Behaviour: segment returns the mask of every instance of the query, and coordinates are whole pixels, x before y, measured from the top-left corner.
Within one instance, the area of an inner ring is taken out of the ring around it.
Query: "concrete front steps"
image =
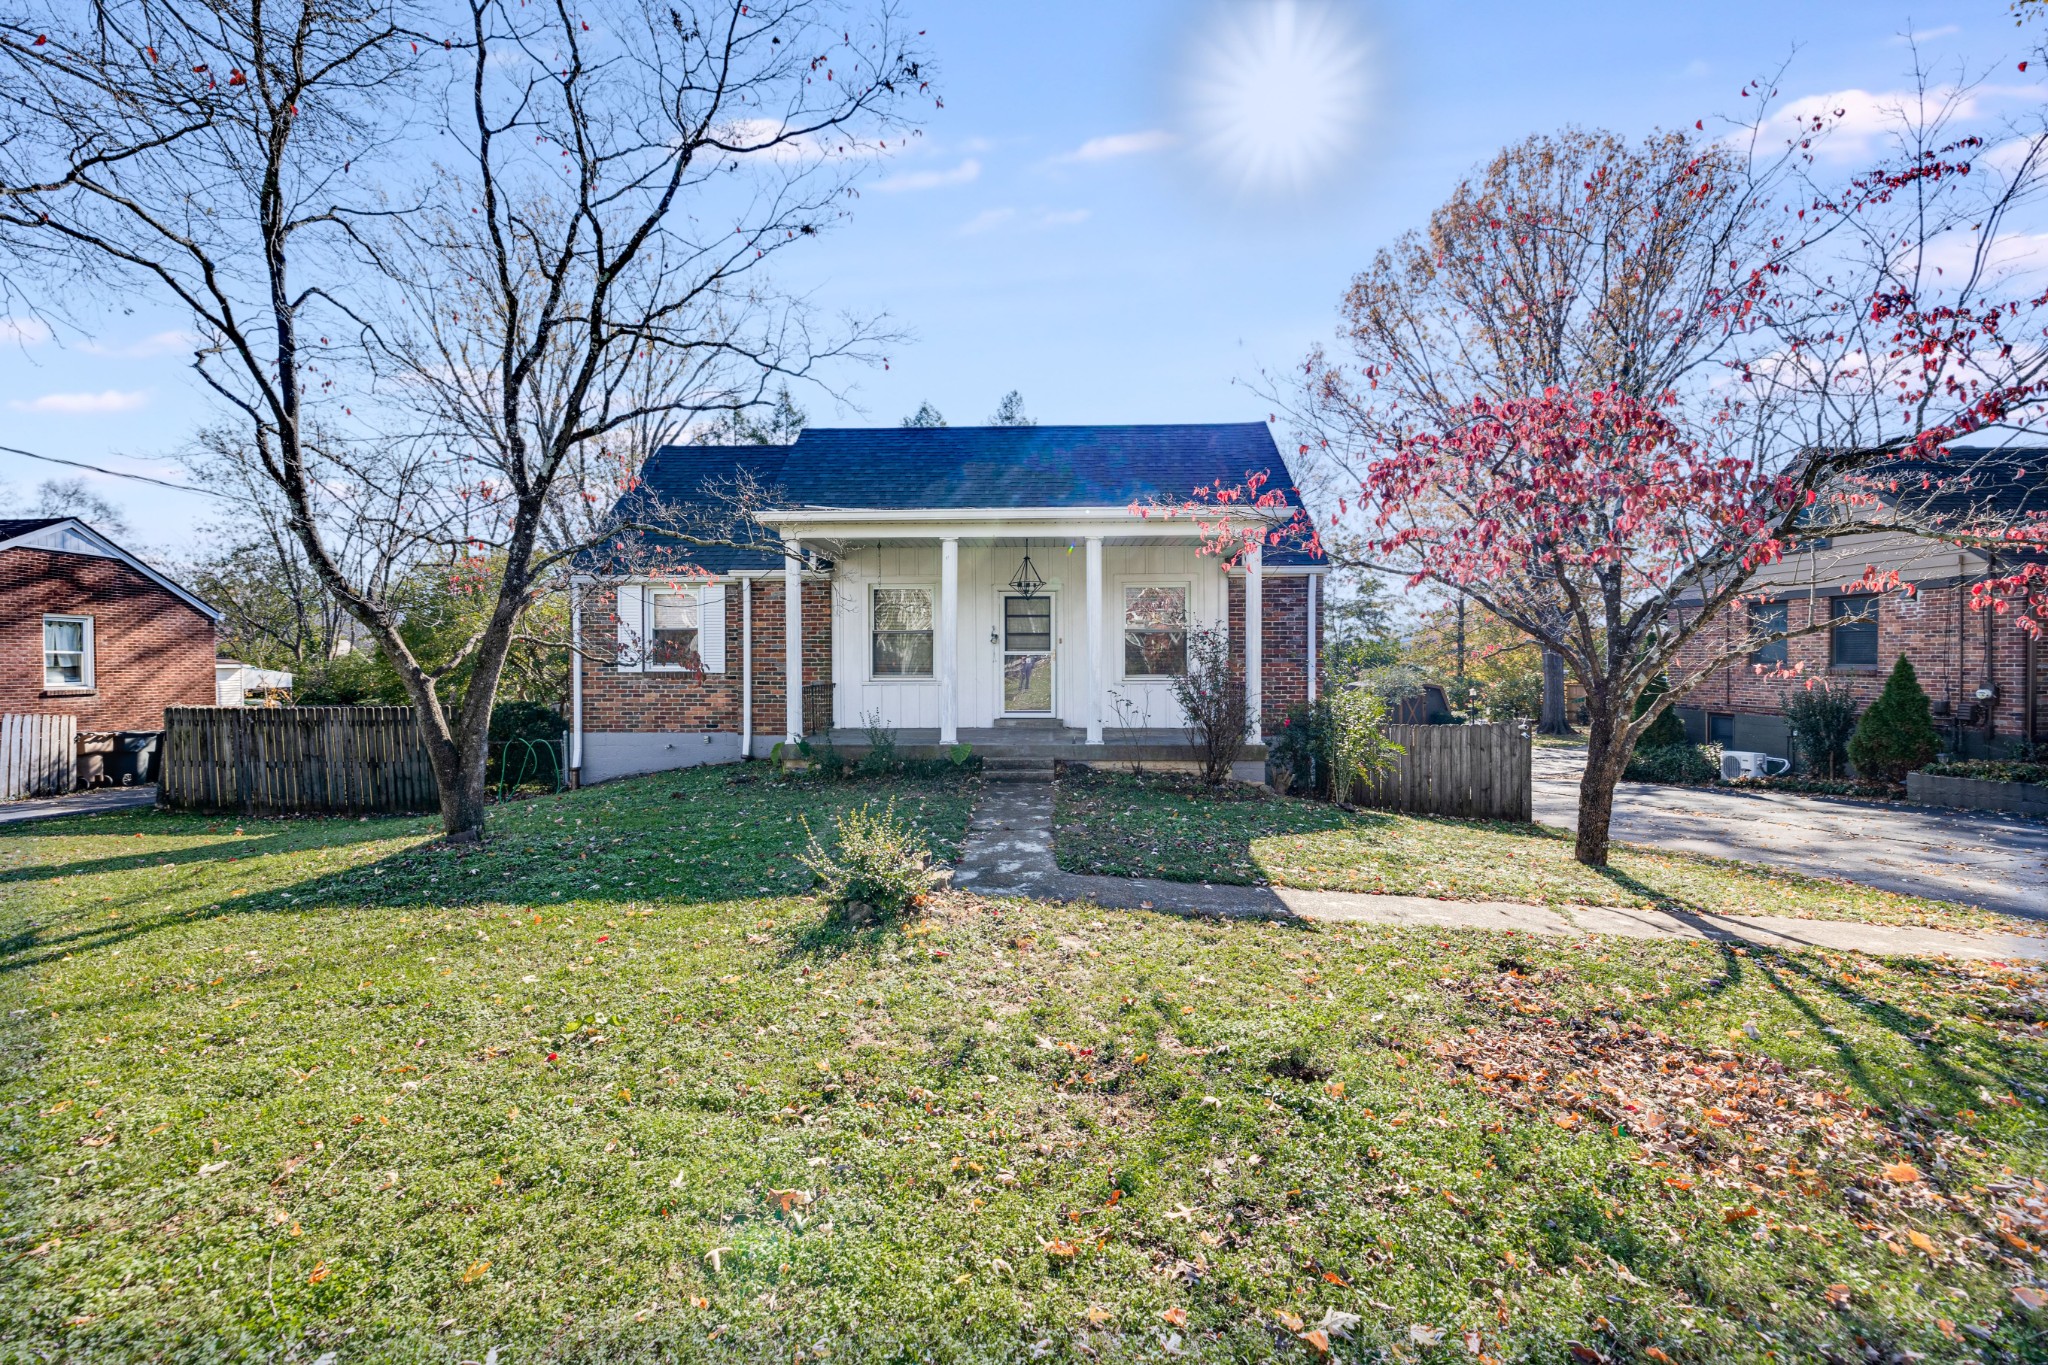
[[[992,782],[1052,782],[1055,775],[1055,759],[1050,756],[995,756],[983,757],[982,774],[985,780]]]

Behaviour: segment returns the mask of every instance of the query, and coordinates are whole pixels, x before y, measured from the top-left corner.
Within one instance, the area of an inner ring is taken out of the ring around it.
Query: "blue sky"
[[[1258,40],[1277,0],[986,3],[906,0],[937,60],[945,103],[911,147],[868,182],[853,219],[805,254],[788,253],[778,277],[829,310],[887,314],[910,337],[890,350],[889,369],[842,372],[851,403],[814,391],[796,396],[820,424],[892,423],[928,399],[957,424],[983,420],[1008,388],[1021,389],[1030,414],[1047,423],[1263,419],[1268,408],[1247,385],[1331,336],[1345,283],[1375,249],[1422,222],[1462,173],[1507,141],[1573,124],[1635,134],[1742,111],[1744,81],[1787,62],[1786,98],[1903,89],[1912,32],[1939,73],[1993,71],[1983,108],[2023,96],[2013,65],[2023,41],[1999,0],[1963,4],[1805,3],[1334,3],[1298,22],[1322,25],[1262,85],[1244,74],[1274,47]],[[178,345],[179,318],[110,308],[104,333],[88,346],[30,337],[0,346],[0,443],[177,479],[166,459],[210,413]],[[173,552],[188,544],[206,499],[142,485],[97,479],[94,487],[126,510],[140,542]],[[1297,140],[1301,163],[1262,181],[1238,128],[1263,148]],[[56,470],[0,453],[0,480],[20,494]],[[1854,155],[1854,122],[1839,154]]]

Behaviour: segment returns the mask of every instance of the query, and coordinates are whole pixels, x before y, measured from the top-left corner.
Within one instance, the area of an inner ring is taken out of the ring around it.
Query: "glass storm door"
[[[1053,708],[1053,604],[1050,596],[1005,595],[1002,600],[1002,678],[1004,715],[1051,715]]]

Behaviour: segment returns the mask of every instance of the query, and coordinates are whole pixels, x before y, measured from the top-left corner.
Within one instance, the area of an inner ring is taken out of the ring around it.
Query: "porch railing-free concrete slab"
[[[961,727],[959,738],[983,758],[1042,758],[1110,764],[1121,762],[1172,763],[1190,760],[1190,741],[1186,732],[1174,729],[1105,729],[1103,743],[1091,745],[1080,728],[1050,725],[1024,727]],[[945,756],[935,728],[905,728],[892,731],[900,755],[907,758],[931,758]],[[827,742],[849,757],[863,756],[871,746],[864,730],[837,727],[827,735],[813,736],[811,743]],[[1248,744],[1239,761],[1263,765],[1268,752],[1264,744]]]

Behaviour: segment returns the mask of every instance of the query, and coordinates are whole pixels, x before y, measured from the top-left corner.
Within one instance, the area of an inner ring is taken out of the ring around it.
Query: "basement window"
[[[90,690],[94,685],[93,618],[89,616],[45,615],[43,619],[44,687],[49,690]]]

